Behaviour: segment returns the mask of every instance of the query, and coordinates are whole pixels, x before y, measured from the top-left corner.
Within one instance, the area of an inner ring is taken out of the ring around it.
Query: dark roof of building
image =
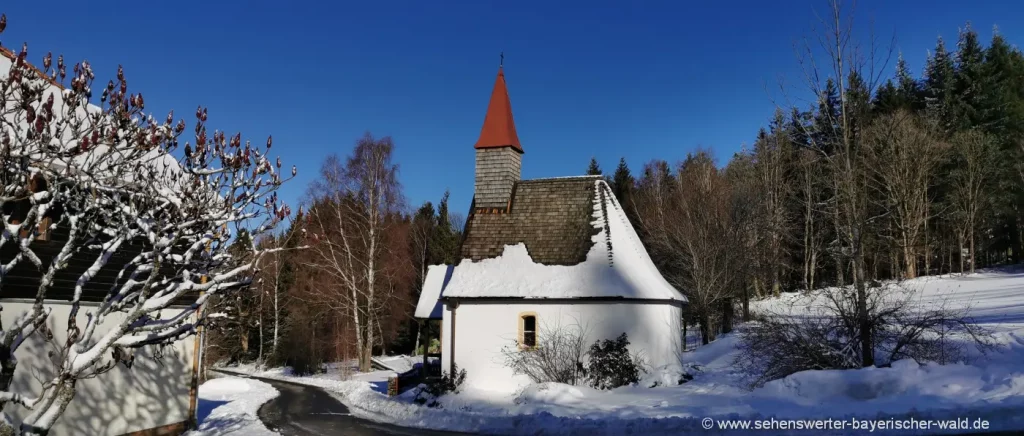
[[[574,265],[584,261],[593,243],[591,238],[601,230],[592,224],[596,191],[595,182],[601,176],[581,176],[577,177],[525,180],[515,183],[510,209],[507,213],[476,213],[468,216],[461,250],[462,258],[476,261],[500,256],[506,246],[523,243],[534,262],[549,265]]]

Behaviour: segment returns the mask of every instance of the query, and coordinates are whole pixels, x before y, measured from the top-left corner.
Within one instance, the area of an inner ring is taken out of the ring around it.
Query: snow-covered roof
[[[589,186],[591,203],[589,248],[581,262],[568,265],[538,263],[531,254],[530,241],[505,244],[500,255],[476,260],[465,258],[455,267],[450,280],[443,293],[443,298],[520,298],[543,299],[618,298],[628,299],[688,301],[683,295],[666,281],[656,268],[623,210],[606,182],[599,178],[581,179]],[[520,200],[518,194],[513,203]]]
[[[442,310],[440,298],[443,294],[443,290],[451,279],[454,266],[450,265],[433,265],[428,267],[418,303],[414,315],[415,318],[426,319],[441,319],[442,315]]]

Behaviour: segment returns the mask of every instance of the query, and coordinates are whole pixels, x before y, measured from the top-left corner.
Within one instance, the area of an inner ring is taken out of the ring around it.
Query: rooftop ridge
[[[550,177],[521,180],[517,183],[531,183],[551,181],[581,180],[588,180],[599,179],[603,177],[599,175],[581,175],[577,176],[566,176]]]

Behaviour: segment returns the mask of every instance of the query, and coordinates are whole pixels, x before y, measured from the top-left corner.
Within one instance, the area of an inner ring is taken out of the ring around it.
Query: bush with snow
[[[441,377],[429,380],[428,382],[415,388],[416,393],[413,400],[418,404],[425,404],[429,407],[441,407],[437,399],[444,395],[451,393],[455,394],[459,393],[460,389],[464,382],[467,374],[465,369],[460,370],[457,366],[453,364],[452,372],[443,372]]]
[[[759,319],[741,327],[741,351],[735,363],[749,376],[750,385],[754,388],[805,370],[853,369],[861,367],[861,326],[858,321],[856,303],[851,287],[821,289],[808,296],[809,302],[800,306],[801,313],[763,311]],[[882,367],[893,361],[910,358],[918,362],[934,361],[942,364],[962,361],[969,346],[983,353],[991,348],[991,334],[969,316],[969,307],[952,308],[943,302],[928,305],[918,304],[916,291],[896,283],[873,286],[867,293],[867,321],[876,360]]]
[[[629,343],[627,334],[623,333],[614,340],[609,339],[599,340],[592,344],[588,353],[588,361],[586,375],[590,386],[599,389],[605,390],[637,383],[640,379],[642,364],[640,357],[631,355],[628,347]]]

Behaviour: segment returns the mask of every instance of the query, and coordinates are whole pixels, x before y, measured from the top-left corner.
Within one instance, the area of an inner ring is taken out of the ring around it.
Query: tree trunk
[[[812,250],[811,258],[811,262],[810,275],[808,285],[808,290],[814,289],[815,283],[816,262],[817,250]]]
[[[970,269],[971,275],[975,273],[976,258],[975,251],[975,228],[974,219],[975,218],[971,217],[970,227],[969,242],[970,265]]]
[[[751,317],[749,308],[750,302],[750,291],[749,286],[743,286],[743,312],[742,316],[744,321],[750,321]]]
[[[960,235],[958,239],[959,239],[959,249],[958,253],[959,263],[959,273],[962,274],[965,272],[964,258],[963,254],[964,248],[964,243],[965,243],[963,235]]]
[[[708,314],[702,314],[700,317],[700,330],[702,345],[707,345],[710,341],[711,330],[710,329],[710,320]]]
[[[723,323],[723,334],[730,333],[732,330],[733,306],[731,298],[726,298],[723,302],[723,311],[722,315]]]
[[[905,265],[905,270],[904,275],[906,279],[912,279],[917,276],[916,269],[916,254],[914,251],[913,247],[909,246],[909,243],[905,243],[903,253]]]
[[[274,297],[273,301],[274,313],[274,324],[273,331],[272,348],[271,352],[273,356],[277,356],[277,353],[279,341],[280,317],[279,300],[279,282],[275,279],[274,288]]]

